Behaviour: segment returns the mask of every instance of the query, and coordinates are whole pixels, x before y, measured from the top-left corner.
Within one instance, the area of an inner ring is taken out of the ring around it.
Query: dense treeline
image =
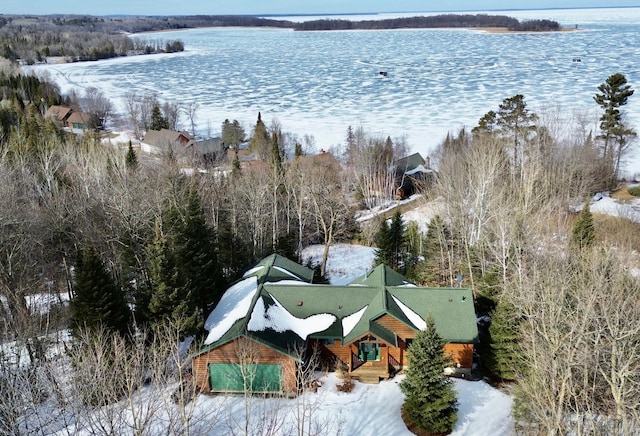
[[[560,26],[557,22],[546,20],[534,20],[521,22],[514,18],[506,16],[481,14],[467,15],[445,14],[446,15],[422,16],[377,20],[352,21],[339,19],[328,19],[309,21],[296,24],[295,30],[373,30],[415,28],[504,28],[514,31],[552,31],[559,30]]]
[[[38,17],[4,16],[0,28],[0,55],[7,59],[28,64],[47,61],[49,57],[62,57],[66,62],[98,60],[133,54],[183,51],[185,46],[179,41],[147,40],[143,38],[131,38],[126,35],[130,30],[145,29],[151,30],[172,28],[173,22],[161,20],[162,25],[144,25],[145,21],[141,20],[140,26],[127,26],[125,20],[84,16],[42,16]],[[134,23],[139,22],[132,19]]]

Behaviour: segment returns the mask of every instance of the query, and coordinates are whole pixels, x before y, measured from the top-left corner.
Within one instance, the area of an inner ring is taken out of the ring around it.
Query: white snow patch
[[[247,277],[256,273],[265,268],[263,267],[265,266],[261,265],[250,269],[243,274],[243,277]]]
[[[609,197],[602,197],[599,201],[590,204],[589,208],[592,213],[600,213],[610,215],[612,216],[625,218],[635,222],[640,222],[640,199],[634,200],[627,203],[620,203],[613,198]],[[581,210],[582,206],[576,209]]]
[[[288,275],[289,275],[295,279],[300,281],[304,281],[301,278],[287,270],[281,267],[275,266],[274,267],[275,269]]]
[[[368,307],[368,304],[359,311],[347,316],[342,319],[343,336],[347,336],[353,329],[360,320]]]
[[[32,314],[44,315],[48,313],[52,307],[63,305],[69,301],[69,295],[66,291],[62,293],[41,293],[26,295],[25,299],[27,306]]]
[[[459,404],[458,419],[454,430],[451,434],[452,436],[495,435],[510,435],[515,433],[513,420],[511,413],[513,398],[481,381],[476,382],[454,379]]]
[[[365,274],[372,269],[373,262],[375,257],[375,249],[367,246],[348,244],[335,244],[330,247],[329,257],[327,262],[326,275],[332,285],[344,285]],[[313,265],[319,264],[322,258],[323,245],[312,245],[304,249],[302,253],[302,259],[304,265],[309,262]]]
[[[414,325],[414,326],[420,330],[424,330],[426,327],[426,323],[424,319],[394,296],[391,296],[401,309],[405,315]]]
[[[273,295],[270,295],[275,304],[266,309],[263,298],[259,298],[254,307],[248,326],[248,330],[253,331],[263,331],[270,328],[277,332],[292,331],[302,338],[306,340],[308,335],[326,330],[335,322],[336,316],[329,314],[318,314],[302,319],[296,317],[286,310]]]
[[[238,320],[246,316],[250,308],[252,299],[258,288],[257,278],[254,276],[245,279],[231,286],[225,293],[218,304],[209,315],[205,323],[205,327],[209,332],[205,342],[206,345],[213,343],[221,338],[233,325]]]

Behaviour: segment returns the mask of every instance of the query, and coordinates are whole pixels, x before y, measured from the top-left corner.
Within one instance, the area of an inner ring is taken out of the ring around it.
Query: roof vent
[[[298,300],[296,304],[298,305],[296,306],[301,306],[303,305],[303,301],[299,300]]]

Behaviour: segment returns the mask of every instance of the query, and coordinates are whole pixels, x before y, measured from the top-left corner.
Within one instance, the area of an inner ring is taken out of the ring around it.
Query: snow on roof
[[[366,305],[360,310],[352,314],[347,316],[342,319],[343,335],[345,337],[350,334],[360,320],[367,309],[369,305]]]
[[[414,325],[414,326],[420,330],[424,330],[426,327],[426,323],[424,319],[394,296],[392,296],[393,299],[400,308],[405,315]]]
[[[423,165],[418,165],[417,167],[411,170],[405,172],[404,174],[409,175],[413,175],[419,172],[422,173],[429,173],[434,172],[430,169],[425,168]]]
[[[288,275],[289,275],[297,280],[302,281],[303,281],[303,279],[289,271],[283,268],[278,266],[274,266],[273,268]]]
[[[206,345],[212,344],[221,338],[233,325],[237,321],[245,316],[250,309],[252,300],[258,288],[257,278],[252,276],[238,282],[229,288],[224,294],[218,304],[209,315],[205,323],[205,327],[209,332],[205,342]]]
[[[249,331],[263,331],[270,328],[277,332],[292,331],[305,340],[311,334],[323,331],[329,328],[335,322],[336,316],[329,314],[316,314],[303,319],[296,317],[290,313],[269,293],[275,304],[266,308],[262,296],[257,300],[253,310],[247,327]]]
[[[260,265],[250,269],[243,274],[243,277],[247,277],[256,273],[265,268],[263,265]]]

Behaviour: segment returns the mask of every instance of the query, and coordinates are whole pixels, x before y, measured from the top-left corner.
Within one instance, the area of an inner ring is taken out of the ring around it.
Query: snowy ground
[[[281,427],[283,431],[277,434],[286,434],[298,424],[295,415],[296,407],[306,403],[308,409],[312,409],[312,413],[308,420],[326,426],[319,434],[328,435],[336,434],[365,436],[384,434],[397,436],[412,435],[402,420],[400,412],[404,397],[399,388],[403,375],[376,385],[356,383],[351,393],[338,392],[336,385],[341,382],[333,372],[320,379],[322,384],[317,393],[308,393],[297,399],[251,399],[252,419],[256,420],[268,413],[274,414],[274,404],[277,404],[278,414],[282,420]],[[514,430],[511,416],[512,398],[481,381],[470,381],[454,379],[459,405],[458,420],[452,435],[459,436],[500,436],[513,434]],[[244,412],[245,400],[242,396],[230,397],[200,396],[198,407],[222,410],[219,420],[209,434],[219,434],[240,423],[244,423]],[[233,416],[234,422],[229,422],[227,416]]]

